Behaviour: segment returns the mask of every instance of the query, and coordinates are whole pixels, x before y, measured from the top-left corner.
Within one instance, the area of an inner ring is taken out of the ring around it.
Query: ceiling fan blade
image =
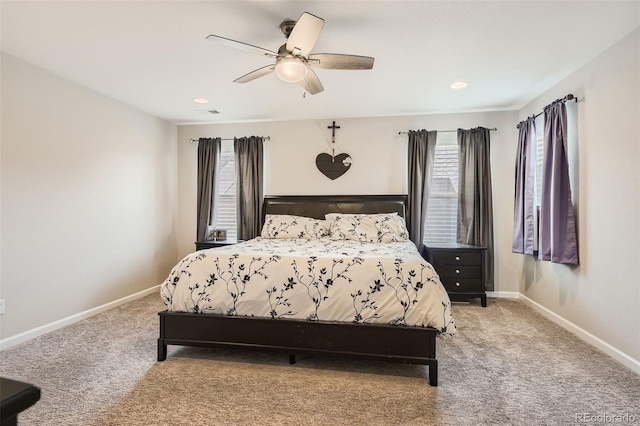
[[[306,12],[301,15],[301,16],[296,23],[288,38],[286,45],[286,49],[295,55],[300,55],[306,57],[310,52],[314,46],[322,30],[324,23],[323,19]]]
[[[300,85],[304,88],[306,92],[312,95],[316,94],[323,91],[324,89],[319,79],[313,70],[307,67],[307,73],[305,78],[301,82],[300,80]]]
[[[238,79],[234,80],[235,83],[245,83],[251,81],[269,74],[273,72],[276,67],[272,64],[255,70],[238,78]]]
[[[228,46],[234,48],[270,57],[276,57],[279,55],[277,53],[260,47],[255,46],[242,42],[211,34],[206,37],[207,41],[208,40],[219,42]]]
[[[370,57],[353,55],[339,54],[331,54],[321,53],[319,54],[311,54],[308,58],[308,64],[314,68],[329,69],[352,70],[361,70],[372,69],[374,62],[374,58]]]

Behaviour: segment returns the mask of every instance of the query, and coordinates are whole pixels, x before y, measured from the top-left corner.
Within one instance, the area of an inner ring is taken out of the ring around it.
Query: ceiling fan
[[[374,58],[363,56],[326,53],[310,54],[319,36],[324,24],[324,20],[305,11],[297,21],[285,20],[279,25],[280,29],[288,41],[280,47],[277,53],[273,51],[216,35],[210,34],[206,39],[224,43],[232,47],[260,54],[267,57],[275,58],[275,63],[257,69],[233,81],[237,83],[245,83],[274,72],[283,82],[298,83],[310,94],[316,94],[325,90],[312,68],[348,70],[364,70],[373,68]]]

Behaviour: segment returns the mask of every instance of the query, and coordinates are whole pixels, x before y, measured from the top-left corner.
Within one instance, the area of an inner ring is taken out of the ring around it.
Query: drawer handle
[[[459,255],[458,257],[457,255],[455,258],[456,261],[459,261],[460,259]]]
[[[461,284],[458,282],[455,283],[456,287],[460,287]]]
[[[458,270],[457,268],[455,271],[456,274],[459,274],[460,272],[459,268]]]

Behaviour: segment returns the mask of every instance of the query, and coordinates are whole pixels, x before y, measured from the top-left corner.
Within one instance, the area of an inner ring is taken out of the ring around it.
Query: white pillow
[[[328,229],[326,221],[306,217],[290,215],[275,215],[267,214],[265,218],[265,222],[261,232],[261,237],[273,239],[295,238],[304,239],[311,239],[320,238],[328,235]]]
[[[348,214],[332,213],[324,216],[329,224],[329,234],[332,240],[355,240],[363,242],[378,242],[383,243],[403,241],[408,240],[409,236],[404,219],[396,213],[374,214]]]

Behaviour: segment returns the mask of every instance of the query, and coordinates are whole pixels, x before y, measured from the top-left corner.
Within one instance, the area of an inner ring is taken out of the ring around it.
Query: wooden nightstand
[[[206,241],[199,241],[195,242],[196,247],[196,251],[212,248],[219,247],[236,244],[243,241],[241,240],[222,240],[218,241],[214,240],[208,240]]]
[[[485,287],[485,273],[483,264],[486,248],[484,247],[459,244],[434,244],[423,248],[423,257],[433,266],[440,277],[441,281],[452,300],[467,300],[480,297],[483,308],[487,306]]]

